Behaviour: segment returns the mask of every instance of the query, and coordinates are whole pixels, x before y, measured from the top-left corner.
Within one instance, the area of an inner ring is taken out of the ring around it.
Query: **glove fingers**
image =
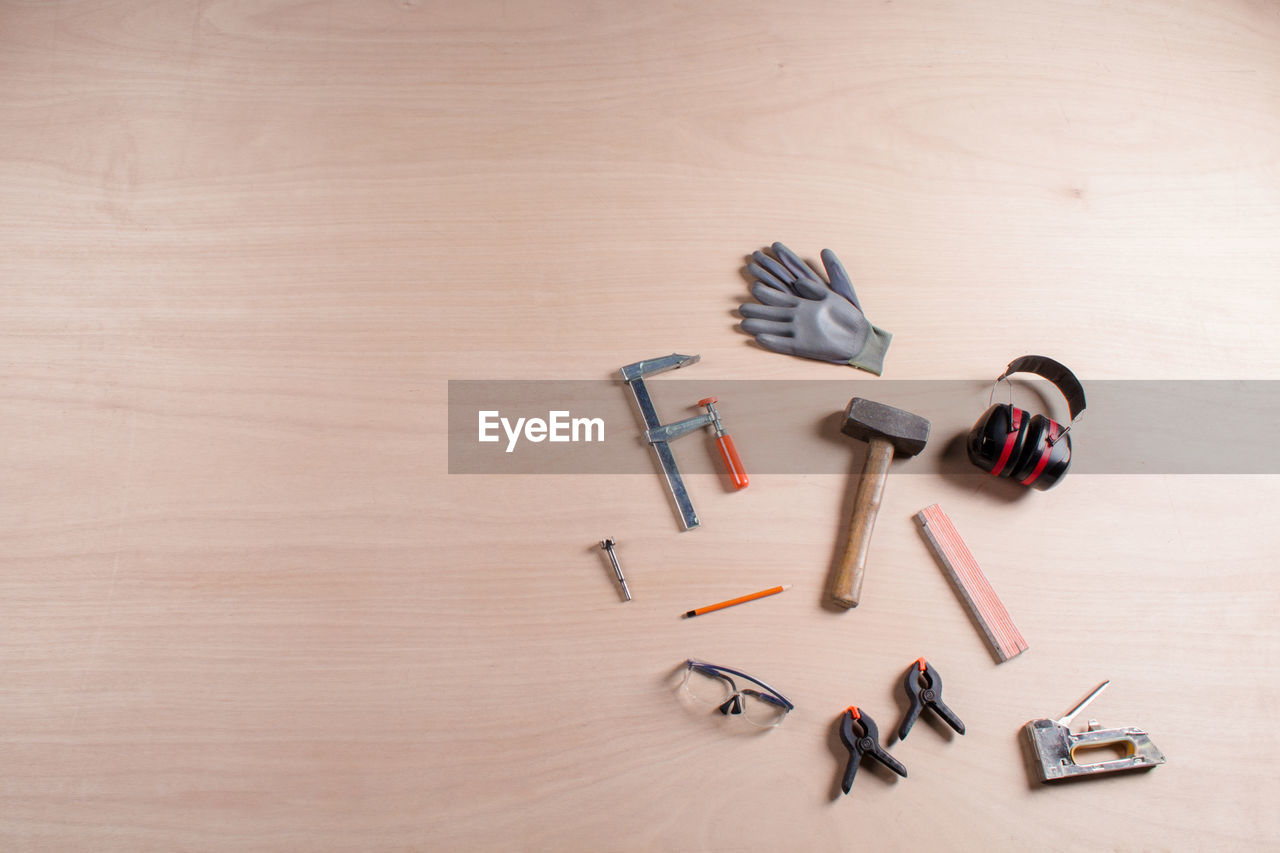
[[[850,277],[834,252],[829,249],[822,249],[821,258],[826,269],[830,283],[830,289],[845,298],[857,307],[861,307],[857,299]]]
[[[739,306],[739,311],[743,317],[786,322],[790,323],[794,315],[794,308],[790,307],[763,305],[758,305],[754,303],[746,303]]]
[[[758,336],[765,335],[791,338],[791,323],[777,320],[749,318],[740,323],[742,330],[750,334]]]
[[[798,295],[806,299],[820,301],[826,298],[830,292],[825,284],[815,280],[806,278],[800,278],[792,283],[792,287]]]
[[[786,286],[796,276],[787,272],[787,268],[760,250],[751,252],[751,258],[759,268],[766,269],[771,277]]]
[[[772,247],[774,253],[782,264],[799,279],[808,279],[825,282],[819,274],[782,243],[776,241]]]
[[[794,308],[800,300],[789,292],[784,292],[767,285],[766,283],[757,281],[751,288],[752,294],[757,301],[764,305]]]
[[[780,336],[765,333],[756,336],[757,342],[766,349],[783,354],[791,355],[795,355],[794,344],[794,339],[790,337]]]
[[[795,277],[775,260],[762,252],[758,251],[752,255],[753,263],[749,264],[747,269],[754,277],[777,289],[791,293],[790,283]]]
[[[750,263],[747,268],[748,274],[754,278],[756,282],[762,284],[767,287],[781,293],[791,294],[792,290],[788,284],[781,280],[765,269],[754,263]]]

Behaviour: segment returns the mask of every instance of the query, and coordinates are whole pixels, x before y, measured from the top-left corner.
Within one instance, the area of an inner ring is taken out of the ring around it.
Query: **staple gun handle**
[[[1081,761],[1082,757],[1087,759],[1090,750],[1121,746],[1125,752],[1122,758],[1130,758],[1136,754],[1139,739],[1125,729],[1097,729],[1068,735],[1070,746],[1069,753],[1071,760],[1085,765],[1098,762]],[[1144,733],[1140,737],[1146,744],[1151,741]]]

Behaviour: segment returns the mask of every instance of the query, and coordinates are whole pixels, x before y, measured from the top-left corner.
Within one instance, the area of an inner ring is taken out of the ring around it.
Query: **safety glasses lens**
[[[718,707],[727,701],[734,692],[734,688],[730,680],[712,670],[694,667],[687,670],[683,687],[686,694],[698,703]]]
[[[767,694],[747,688],[742,691],[744,699],[743,708],[743,715],[747,721],[757,726],[766,728],[778,725],[786,716],[789,710],[786,706]]]

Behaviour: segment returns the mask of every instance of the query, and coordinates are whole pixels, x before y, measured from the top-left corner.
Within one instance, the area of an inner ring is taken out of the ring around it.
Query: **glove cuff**
[[[893,334],[874,325],[870,325],[869,331],[864,347],[846,363],[872,373],[878,376],[882,374],[884,359],[891,342]]]

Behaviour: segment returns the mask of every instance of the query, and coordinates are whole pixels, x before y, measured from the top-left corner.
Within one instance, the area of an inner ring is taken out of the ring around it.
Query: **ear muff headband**
[[[1042,377],[1055,386],[1066,399],[1072,421],[1076,421],[1086,408],[1086,397],[1081,383],[1069,369],[1060,363],[1048,357],[1036,355],[1027,355],[1014,360],[1007,367],[1005,371],[996,381],[1006,380],[1013,373],[1030,373]],[[1056,434],[1052,440],[1056,440]]]

